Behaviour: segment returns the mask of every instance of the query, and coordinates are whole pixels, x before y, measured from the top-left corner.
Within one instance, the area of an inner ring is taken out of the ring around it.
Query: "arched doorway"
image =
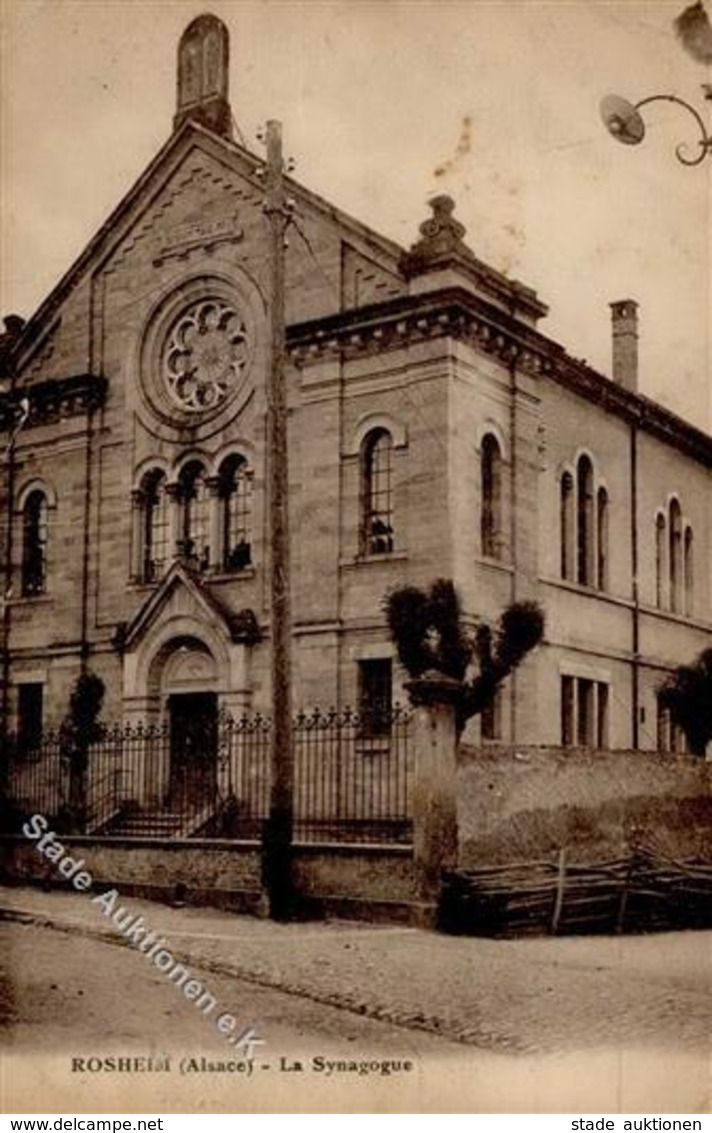
[[[157,660],[160,665],[160,699],[169,737],[167,788],[167,805],[172,810],[186,811],[208,802],[214,797],[217,783],[218,709],[218,679],[216,661],[207,646],[196,637],[174,638],[166,644]]]

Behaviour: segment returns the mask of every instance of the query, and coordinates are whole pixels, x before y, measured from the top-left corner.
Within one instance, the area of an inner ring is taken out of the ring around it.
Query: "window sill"
[[[250,579],[256,577],[256,569],[253,565],[233,571],[225,571],[221,569],[210,569],[197,572],[198,576],[204,581],[221,583],[232,581]],[[147,581],[130,577],[128,584],[131,590],[140,591],[151,591],[160,585],[168,572],[166,571],[158,579]]]
[[[35,605],[50,604],[54,601],[53,595],[46,593],[39,593],[35,595],[21,595],[17,597],[12,597],[7,600],[7,604],[13,606]]]
[[[627,608],[632,608],[634,604],[632,598],[625,598],[613,594],[610,590],[597,588],[592,586],[581,584],[568,579],[545,577],[541,577],[540,581],[545,585],[555,587],[584,597],[596,599]]]
[[[502,558],[502,559],[491,556],[483,555],[477,555],[475,560],[478,565],[491,569],[501,571],[508,574],[513,574],[515,569],[510,560]]]
[[[210,571],[204,572],[204,576],[207,581],[220,583],[233,581],[253,579],[257,573],[255,565],[251,565],[246,567],[230,571],[226,571],[221,569],[214,572]]]
[[[655,606],[648,605],[640,603],[639,608],[640,613],[650,617],[656,618],[676,624],[698,629],[709,632],[711,621],[695,613],[690,614],[686,614],[675,612]]]
[[[408,558],[408,552],[404,550],[386,552],[379,554],[359,554],[353,558],[343,559],[339,561],[339,567],[343,569],[352,569],[377,563],[386,563],[406,561]]]

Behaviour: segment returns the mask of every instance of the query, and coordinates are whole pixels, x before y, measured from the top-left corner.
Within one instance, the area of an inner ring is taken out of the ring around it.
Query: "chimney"
[[[638,303],[631,298],[610,303],[612,315],[612,380],[631,392],[638,392]]]
[[[229,101],[229,34],[224,23],[212,14],[204,14],[192,20],[181,37],[178,48],[177,107],[173,125],[176,131],[187,120],[193,120],[232,140],[232,117]]]

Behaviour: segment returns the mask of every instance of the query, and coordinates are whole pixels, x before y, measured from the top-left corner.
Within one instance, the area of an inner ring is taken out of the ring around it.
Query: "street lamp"
[[[618,95],[612,94],[605,96],[600,105],[600,111],[603,122],[610,134],[618,141],[624,144],[633,145],[641,143],[645,136],[645,126],[640,109],[655,102],[669,102],[680,106],[694,118],[700,133],[698,141],[699,152],[693,157],[684,155],[689,143],[681,143],[676,148],[676,156],[681,163],[687,166],[695,166],[700,164],[706,156],[712,155],[712,133],[708,132],[700,112],[683,99],[673,94],[653,95],[633,104]],[[706,100],[712,100],[712,84],[703,84],[702,89]]]

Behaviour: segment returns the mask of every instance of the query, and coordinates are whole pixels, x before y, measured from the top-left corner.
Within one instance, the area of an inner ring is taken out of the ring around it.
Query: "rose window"
[[[237,386],[247,362],[247,334],[244,322],[232,307],[220,300],[203,300],[193,306],[181,316],[170,331],[164,351],[163,374],[167,389],[171,397],[184,411],[201,412],[212,409],[224,401]]]

